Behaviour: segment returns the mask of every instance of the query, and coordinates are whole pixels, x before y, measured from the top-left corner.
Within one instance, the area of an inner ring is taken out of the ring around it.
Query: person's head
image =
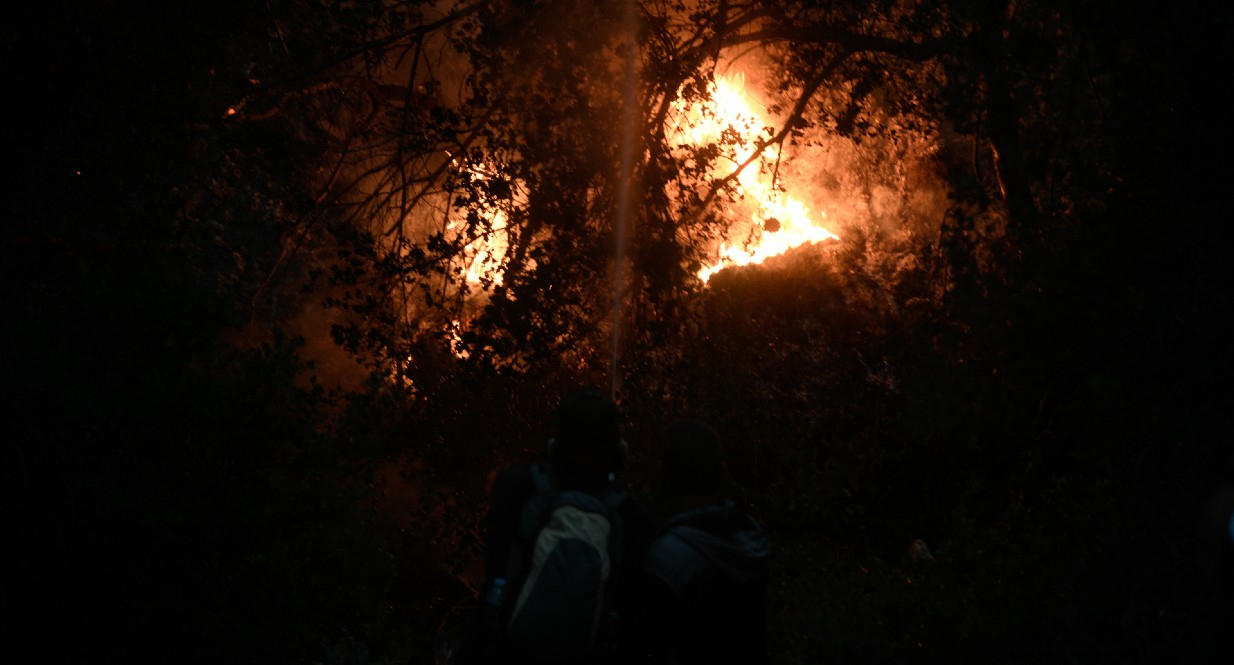
[[[680,419],[671,424],[664,432],[662,458],[666,487],[671,495],[696,497],[702,499],[716,499],[722,494],[726,476],[723,447],[720,437],[712,427],[698,419]]]
[[[597,389],[589,388],[572,393],[563,399],[557,411],[555,433],[551,446],[550,454],[555,458],[590,463],[611,472],[616,470],[624,463],[625,445],[621,437],[620,416],[616,404],[604,393]]]

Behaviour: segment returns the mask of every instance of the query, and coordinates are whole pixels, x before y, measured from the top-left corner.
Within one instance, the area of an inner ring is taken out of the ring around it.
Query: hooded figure
[[[626,637],[626,655],[632,663],[765,663],[767,659],[767,582],[770,546],[768,537],[755,520],[721,495],[726,473],[720,439],[712,428],[698,420],[681,420],[667,428],[663,451],[665,511],[669,516],[645,553],[635,587],[635,620]]]

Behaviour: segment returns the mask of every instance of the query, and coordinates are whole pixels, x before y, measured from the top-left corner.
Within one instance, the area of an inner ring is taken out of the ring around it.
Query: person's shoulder
[[[662,533],[650,542],[643,557],[643,572],[659,580],[668,586],[677,596],[681,596],[685,591],[708,567],[708,559],[678,533],[671,529]]]

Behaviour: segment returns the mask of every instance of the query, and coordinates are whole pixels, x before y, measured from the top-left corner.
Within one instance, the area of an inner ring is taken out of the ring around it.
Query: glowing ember
[[[767,221],[776,221],[775,225],[766,223],[758,243],[740,247],[724,243],[719,248],[719,259],[715,264],[702,268],[697,275],[706,282],[712,275],[726,267],[760,263],[768,258],[782,254],[790,249],[809,243],[838,238],[835,234],[811,222],[808,209],[796,199],[784,197],[784,201],[765,205],[776,214]],[[825,213],[819,212],[819,218],[824,217]],[[799,220],[807,220],[804,224]]]
[[[779,146],[768,146],[737,178],[738,194],[746,201],[752,203],[748,218],[750,232],[745,241],[737,244],[722,243],[717,252],[717,261],[700,269],[697,274],[704,282],[717,272],[727,267],[758,263],[802,245],[839,237],[819,223],[827,216],[823,210],[814,215],[804,203],[780,190],[775,182],[774,165],[779,158]],[[744,163],[754,155],[759,134],[771,135],[768,122],[754,109],[744,90],[744,80],[719,76],[709,85],[710,103],[688,107],[683,104],[677,107],[676,135],[683,144],[699,146],[720,141],[725,132],[736,132],[744,141],[735,147],[734,164]],[[713,172],[714,178],[724,178],[730,174],[718,166]]]

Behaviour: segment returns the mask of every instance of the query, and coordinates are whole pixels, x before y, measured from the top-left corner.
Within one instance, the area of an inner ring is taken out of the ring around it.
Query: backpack
[[[582,491],[558,488],[549,469],[539,464],[530,467],[536,493],[525,505],[507,568],[507,577],[516,596],[505,618],[506,631],[512,642],[537,659],[550,662],[583,657],[593,651],[601,634],[609,632],[609,598],[622,550],[622,524],[617,508],[625,497],[625,493],[611,490],[601,499]]]

